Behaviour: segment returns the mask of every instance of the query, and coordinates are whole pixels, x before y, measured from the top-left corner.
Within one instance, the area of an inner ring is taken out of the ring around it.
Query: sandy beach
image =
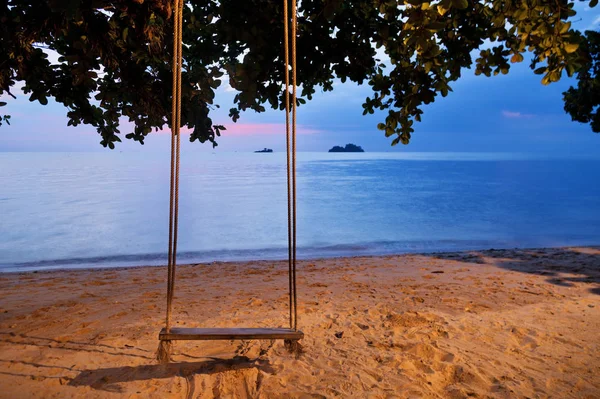
[[[175,342],[174,363],[160,366],[154,359],[158,333],[164,324],[166,277],[165,267],[16,273],[0,274],[0,398],[280,398],[315,398],[338,397],[374,398],[553,397],[600,398],[600,248],[559,248],[393,256],[300,261],[298,269],[299,301],[299,325],[304,332],[303,353],[298,359],[285,350],[282,342]],[[287,319],[287,262],[256,262],[185,265],[178,268],[174,318],[179,326],[216,327],[285,327]]]

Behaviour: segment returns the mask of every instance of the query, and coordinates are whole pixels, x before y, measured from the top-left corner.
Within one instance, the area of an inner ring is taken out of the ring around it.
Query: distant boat
[[[272,153],[273,151],[272,149],[264,148],[263,150],[253,151],[256,153]]]
[[[354,144],[349,143],[344,147],[339,146],[335,146],[328,151],[329,152],[365,152],[362,148],[361,146],[358,146]]]

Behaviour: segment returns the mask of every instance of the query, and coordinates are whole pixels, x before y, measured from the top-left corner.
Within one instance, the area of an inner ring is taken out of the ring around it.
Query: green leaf
[[[448,1],[445,5],[443,1],[442,3],[438,4],[437,8],[439,15],[444,15],[449,11],[451,7],[451,3],[449,2]]]
[[[519,53],[515,53],[511,58],[511,62],[515,63],[522,62],[524,58],[522,54]]]
[[[460,9],[466,9],[468,6],[469,5],[468,0],[452,0],[452,3],[453,7]]]
[[[564,46],[564,50],[568,53],[574,53],[579,47],[579,45],[575,43],[566,43]]]
[[[564,34],[567,33],[571,26],[571,22],[563,23],[560,29],[560,34]]]
[[[378,123],[377,128],[379,129],[377,130],[382,130],[382,131],[386,130],[386,125],[383,123]]]
[[[446,23],[437,21],[435,22],[431,22],[431,23],[427,25],[427,29],[434,31],[436,31],[444,29],[446,27]]]
[[[5,102],[0,102],[0,106],[5,106],[8,104]]]
[[[324,11],[324,15],[328,20],[332,19],[337,9],[341,6],[342,2],[342,0],[326,0],[325,3]]]
[[[546,74],[542,79],[541,83],[544,85],[549,85],[550,83],[550,79],[549,74]]]
[[[589,3],[589,7],[592,8],[593,8],[598,4],[598,0],[591,0]]]

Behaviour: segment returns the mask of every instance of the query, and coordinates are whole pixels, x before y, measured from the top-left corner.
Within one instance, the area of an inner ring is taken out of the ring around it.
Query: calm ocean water
[[[353,154],[300,153],[298,163],[298,255],[302,258],[476,249],[600,244],[600,160],[536,160],[521,156],[474,154],[375,153]],[[168,216],[169,154],[104,152],[100,153],[0,153],[0,271],[107,266],[153,265],[166,263]],[[179,262],[287,258],[285,154],[221,153],[182,154],[181,183]]]

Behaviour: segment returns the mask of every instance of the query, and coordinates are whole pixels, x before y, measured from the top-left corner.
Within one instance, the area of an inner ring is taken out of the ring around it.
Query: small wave
[[[515,247],[515,243],[483,240],[425,240],[421,241],[383,241],[360,243],[305,246],[298,248],[298,259],[308,259],[350,256],[368,256],[426,252],[436,252],[470,250],[490,248]],[[167,253],[154,253],[150,254],[135,254],[89,257],[81,257],[0,264],[0,272],[18,272],[42,270],[124,267],[165,265],[167,261]],[[202,263],[221,261],[282,260],[287,258],[288,252],[286,247],[278,248],[213,250],[207,251],[190,251],[178,253],[177,259],[179,264]]]

